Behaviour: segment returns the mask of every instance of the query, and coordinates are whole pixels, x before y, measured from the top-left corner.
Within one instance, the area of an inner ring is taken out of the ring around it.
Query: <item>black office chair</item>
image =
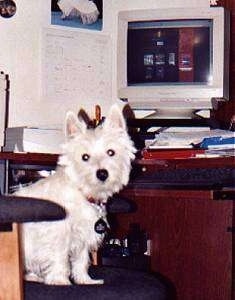
[[[15,273],[11,271],[15,268],[9,265],[18,260],[11,259],[14,255],[19,256],[19,251],[17,251],[15,245],[11,246],[11,241],[7,242],[4,235],[7,231],[10,232],[13,223],[45,221],[52,221],[65,218],[66,214],[63,208],[49,201],[31,198],[10,196],[0,196],[0,240],[1,244],[0,253],[0,299],[9,300],[16,300],[20,299],[31,300],[68,300],[72,299],[97,300],[103,300],[107,299],[111,300],[131,300],[135,297],[135,300],[148,300],[152,299],[157,300],[163,300],[172,299],[167,287],[155,274],[151,274],[147,272],[113,267],[95,266],[91,266],[89,270],[91,277],[104,279],[104,285],[82,285],[60,286],[55,286],[32,282],[22,282],[22,271],[20,269],[17,276],[17,267]],[[116,206],[113,204],[108,208],[114,212],[121,212],[120,203]],[[6,252],[12,248],[14,248],[10,257]],[[9,249],[4,251],[4,242]],[[16,231],[15,236],[16,241],[18,236]]]

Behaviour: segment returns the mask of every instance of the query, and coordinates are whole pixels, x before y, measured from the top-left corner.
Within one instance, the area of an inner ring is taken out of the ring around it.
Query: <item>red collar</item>
[[[88,202],[89,202],[93,204],[95,204],[99,206],[102,204],[103,205],[104,205],[106,204],[101,201],[103,200],[97,200],[92,197],[89,197],[87,198]]]
[[[92,197],[88,197],[87,199],[90,203],[95,204],[98,202]]]

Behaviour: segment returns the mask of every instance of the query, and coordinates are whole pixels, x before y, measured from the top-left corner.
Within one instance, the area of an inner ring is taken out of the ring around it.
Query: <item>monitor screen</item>
[[[151,85],[156,84],[162,85],[163,84],[201,84],[208,85],[212,79],[212,43],[213,23],[211,19],[206,20],[180,20],[137,22],[128,22],[127,67],[127,81],[129,86],[141,84]]]

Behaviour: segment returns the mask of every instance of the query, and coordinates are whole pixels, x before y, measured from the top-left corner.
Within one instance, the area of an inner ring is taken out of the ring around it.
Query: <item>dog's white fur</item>
[[[75,17],[80,17],[81,19],[83,24],[91,24],[97,21],[99,14],[99,12],[96,5],[93,1],[85,0],[59,0],[57,4],[62,12],[62,14],[61,18],[64,19],[70,16]]]
[[[134,157],[135,149],[126,131],[126,126],[122,114],[117,106],[113,106],[103,125],[93,129],[87,129],[85,123],[78,119],[73,112],[68,113],[66,121],[67,140],[63,146],[63,154],[60,156],[55,174],[41,180],[30,186],[20,189],[16,194],[50,200],[61,205],[66,209],[67,217],[63,221],[26,223],[22,224],[22,249],[26,279],[46,283],[46,284],[65,285],[71,284],[70,277],[74,283],[84,284],[102,283],[102,280],[91,279],[88,274],[89,260],[89,253],[98,248],[104,236],[95,232],[94,225],[101,216],[100,207],[89,202],[87,198],[91,197],[98,201],[105,203],[112,194],[117,192],[128,183],[131,166],[131,161]],[[97,170],[107,170],[108,177],[101,180],[97,177]],[[102,211],[103,219],[106,211]]]

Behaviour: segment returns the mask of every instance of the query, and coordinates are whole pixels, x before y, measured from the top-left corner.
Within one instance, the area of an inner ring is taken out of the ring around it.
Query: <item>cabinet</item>
[[[152,242],[151,265],[152,270],[159,272],[173,284],[176,291],[177,299],[184,300],[226,300],[235,299],[234,288],[234,234],[234,203],[231,199],[235,199],[232,187],[228,195],[224,185],[218,189],[207,188],[197,183],[189,188],[183,184],[175,188],[147,185],[147,179],[145,175],[145,183],[140,180],[139,184],[130,186],[123,190],[122,195],[135,201],[138,206],[138,210],[132,214],[117,216],[118,226],[118,233],[121,237],[128,229],[130,223],[137,222],[147,231]],[[151,167],[149,173],[162,171],[162,168],[170,168],[174,170],[185,165],[190,173],[190,168],[195,168],[195,159],[190,165],[190,160],[180,161],[180,167],[174,160],[168,161],[160,160],[148,163],[147,168]],[[197,159],[196,163],[198,171],[215,167],[215,160],[211,160],[207,163]],[[226,161],[219,158],[221,166],[217,160],[217,168],[229,166],[234,168],[234,160]],[[146,165],[144,165],[144,172],[146,172]],[[212,183],[216,178],[211,178]],[[233,177],[234,171],[230,173]]]

